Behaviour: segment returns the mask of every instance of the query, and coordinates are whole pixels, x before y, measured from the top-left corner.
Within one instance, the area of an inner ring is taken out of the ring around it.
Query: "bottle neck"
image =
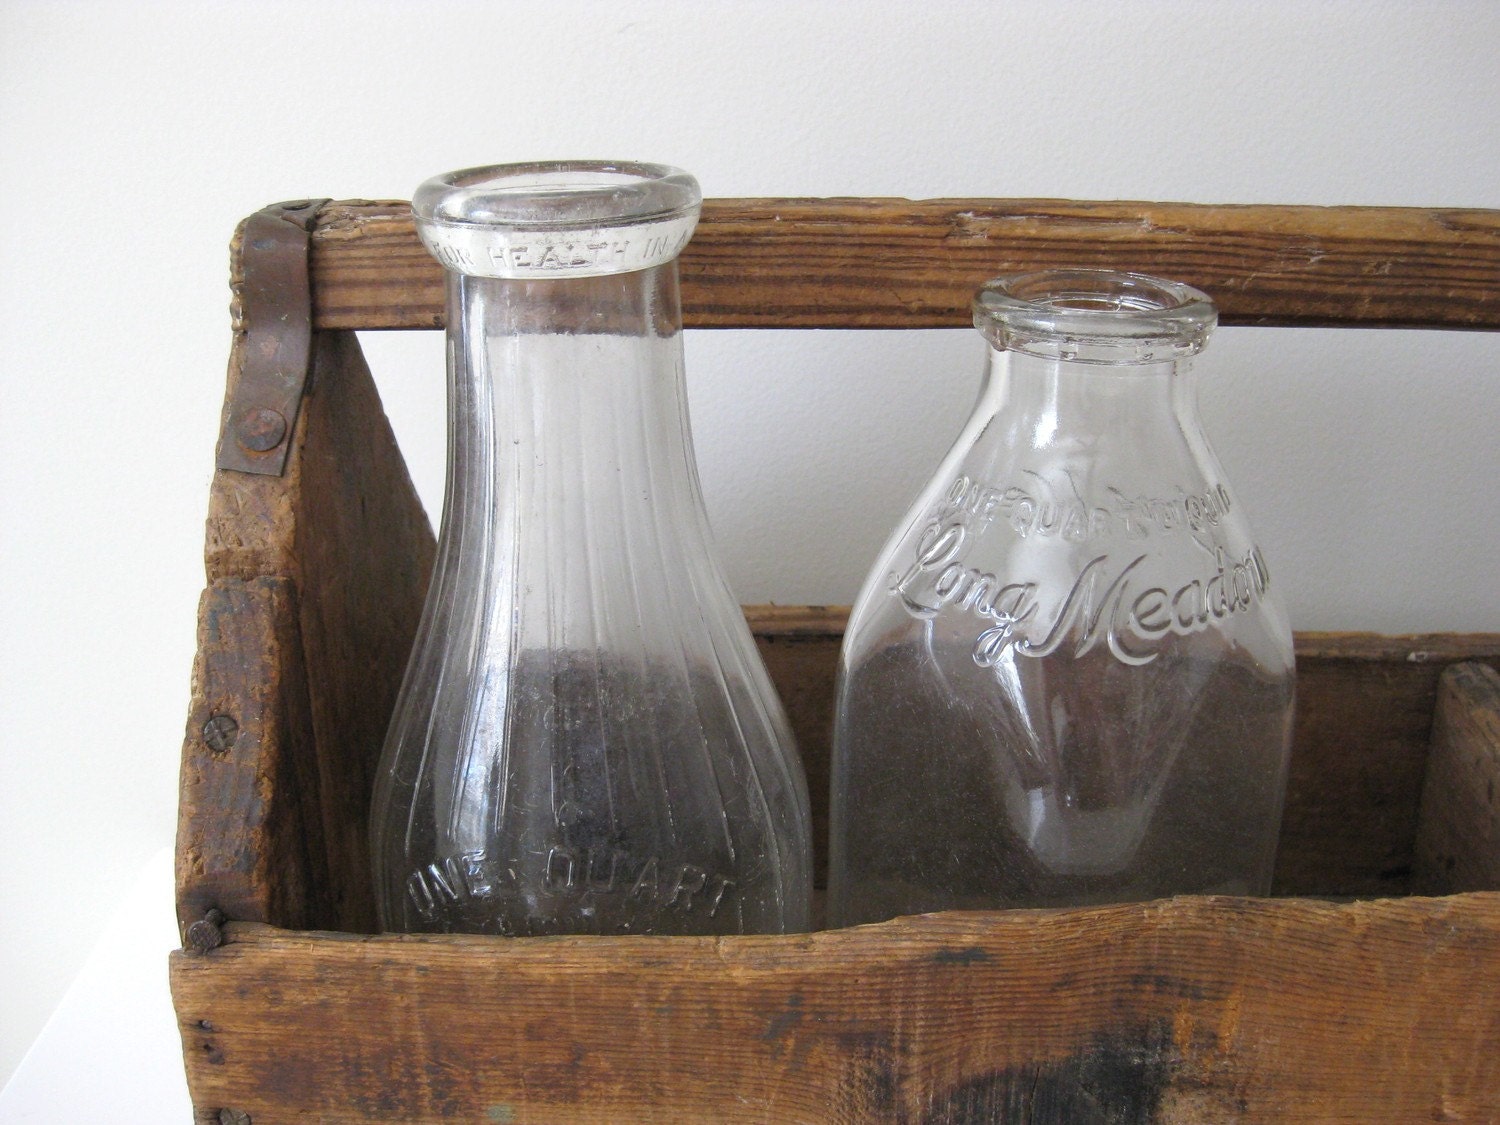
[[[482,327],[490,337],[611,336],[646,339],[674,337],[681,329],[680,301],[675,260],[646,269],[592,276],[560,278],[498,278],[451,272],[447,275],[449,315],[470,328]]]
[[[991,347],[981,398],[981,415],[1006,417],[1011,440],[1036,446],[1048,445],[1064,435],[1074,440],[1095,441],[1116,434],[1145,432],[1158,427],[1197,430],[1196,380],[1189,358],[1101,363]]]
[[[450,278],[448,482],[440,547],[481,552],[485,542],[526,541],[529,553],[516,566],[555,572],[545,585],[584,583],[567,594],[578,604],[588,604],[589,569],[564,558],[570,551],[623,557],[638,548],[645,531],[671,523],[679,538],[651,531],[649,546],[708,535],[689,431],[675,261],[649,269],[600,277],[535,280],[459,276]]]
[[[456,415],[471,414],[475,423],[487,417],[497,442],[531,449],[535,460],[549,451],[574,462],[608,456],[618,471],[631,467],[624,450],[646,440],[675,456],[682,456],[686,430],[679,296],[675,261],[645,270],[571,279],[516,279],[449,274],[451,395]],[[455,415],[455,441],[477,441],[475,428]]]

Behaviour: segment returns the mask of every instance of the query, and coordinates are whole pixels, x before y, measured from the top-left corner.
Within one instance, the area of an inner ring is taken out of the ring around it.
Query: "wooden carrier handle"
[[[1224,324],[1500,329],[1500,210],[961,199],[706,199],[697,232],[681,258],[685,323],[692,327],[822,327],[867,328],[958,327],[968,325],[972,294],[983,281],[1003,274],[1054,268],[1116,268],[1151,273],[1199,286],[1216,299]],[[324,206],[313,231],[312,256],[315,325],[320,328],[373,329],[436,328],[444,322],[442,271],[418,241],[406,202],[345,201]]]

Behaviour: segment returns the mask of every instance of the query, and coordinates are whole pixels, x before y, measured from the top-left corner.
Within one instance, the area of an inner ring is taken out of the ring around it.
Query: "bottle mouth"
[[[412,208],[418,231],[429,251],[448,269],[469,275],[496,277],[573,277],[628,272],[663,264],[675,258],[692,235],[698,216],[702,196],[696,180],[686,172],[661,164],[589,160],[520,163],[472,168],[436,176],[423,183],[414,194]]]
[[[1079,269],[1035,272],[993,279],[981,287],[973,302],[974,324],[996,348],[1058,359],[1088,363],[1117,364],[1169,361],[1198,353],[1218,320],[1211,297],[1189,285],[1131,272]]]

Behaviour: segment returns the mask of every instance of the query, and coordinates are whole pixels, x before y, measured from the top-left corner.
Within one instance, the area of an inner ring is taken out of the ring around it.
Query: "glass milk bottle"
[[[1190,893],[1264,894],[1269,891],[1283,798],[1293,709],[1293,642],[1273,574],[1199,425],[1192,360],[1217,322],[1209,297],[1187,286],[1129,273],[1068,270],[1006,278],[986,284],[974,302],[974,322],[990,343],[989,367],[976,409],[953,448],[882,554],[854,608],[843,649],[836,711],[831,819],[830,923],[844,926],[933,910],[1088,904]]]
[[[784,716],[738,606],[715,560],[689,435],[676,259],[697,221],[701,194],[692,176],[659,165],[566,161],[473,169],[427,181],[412,204],[422,241],[448,270],[449,463],[438,556],[419,632],[389,730],[372,811],[372,848],[382,925],[390,930],[493,933],[697,934],[799,931],[809,927],[811,849],[807,787]]]

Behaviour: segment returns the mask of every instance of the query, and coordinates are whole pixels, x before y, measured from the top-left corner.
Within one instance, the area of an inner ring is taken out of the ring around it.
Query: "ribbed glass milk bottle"
[[[692,450],[685,397],[676,260],[696,224],[701,195],[690,175],[658,165],[570,161],[480,168],[436,178],[421,186],[412,203],[422,241],[448,270],[449,463],[437,561],[422,621],[388,734],[372,811],[372,846],[381,923],[388,929],[502,934],[785,932],[809,927],[811,853],[806,784],[785,717],[714,555]]]
[[[840,666],[833,763],[830,922],[843,926],[931,910],[1085,904],[1189,893],[1263,894],[1269,891],[1285,782],[1293,703],[1293,642],[1276,581],[1200,426],[1191,362],[1217,321],[1210,299],[1190,287],[1135,274],[1066,270],[991,281],[975,298],[975,323],[991,344],[988,372],[975,412],[935,476],[881,556],[852,613]]]

